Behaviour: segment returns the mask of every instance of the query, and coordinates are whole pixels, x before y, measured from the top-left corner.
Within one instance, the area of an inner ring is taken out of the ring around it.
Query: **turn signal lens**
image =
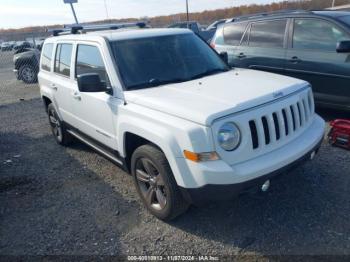
[[[196,162],[214,161],[219,159],[219,157],[216,152],[197,153],[192,152],[185,150],[184,151],[184,155],[186,159]]]

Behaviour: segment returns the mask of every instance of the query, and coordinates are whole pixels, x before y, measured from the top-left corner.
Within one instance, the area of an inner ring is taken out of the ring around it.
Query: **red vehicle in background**
[[[335,120],[330,122],[331,129],[328,135],[328,139],[330,144],[336,146],[342,147],[343,148],[350,149],[350,120],[340,119]]]

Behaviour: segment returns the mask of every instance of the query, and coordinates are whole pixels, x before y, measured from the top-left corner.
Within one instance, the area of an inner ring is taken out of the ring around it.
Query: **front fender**
[[[118,150],[122,157],[126,157],[125,136],[128,132],[139,136],[158,146],[166,156],[178,185],[183,186],[189,183],[194,183],[193,179],[187,172],[183,172],[183,164],[184,160],[183,151],[188,150],[195,152],[210,152],[214,148],[210,129],[206,127],[153,110],[136,106],[128,106],[132,111],[128,110],[119,114],[117,130],[118,130]]]

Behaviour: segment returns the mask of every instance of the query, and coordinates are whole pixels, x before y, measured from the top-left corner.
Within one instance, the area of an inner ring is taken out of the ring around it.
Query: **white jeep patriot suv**
[[[62,35],[49,38],[45,41],[41,57],[39,80],[41,93],[48,115],[54,137],[59,144],[68,145],[72,137],[79,139],[132,174],[139,195],[150,212],[160,219],[169,220],[184,212],[189,204],[233,197],[246,188],[258,185],[266,189],[271,178],[285,171],[303,160],[313,158],[317,152],[323,139],[325,123],[314,111],[313,95],[309,84],[301,80],[264,72],[228,67],[224,60],[202,40],[188,29],[120,29],[114,30]]]

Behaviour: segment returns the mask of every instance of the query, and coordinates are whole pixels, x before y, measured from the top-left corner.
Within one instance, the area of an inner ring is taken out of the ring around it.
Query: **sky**
[[[128,18],[133,17],[138,18],[146,16],[151,17],[153,16],[173,14],[181,12],[185,12],[185,0],[78,0],[78,4],[74,4],[79,22],[83,22],[99,20],[109,18]],[[65,24],[69,24],[75,22],[69,5],[63,3],[63,0],[0,0],[0,28],[16,28],[40,25]],[[189,6],[190,12],[194,12],[207,10],[211,10],[228,7],[253,4],[264,4],[279,1],[277,0],[189,0]]]

